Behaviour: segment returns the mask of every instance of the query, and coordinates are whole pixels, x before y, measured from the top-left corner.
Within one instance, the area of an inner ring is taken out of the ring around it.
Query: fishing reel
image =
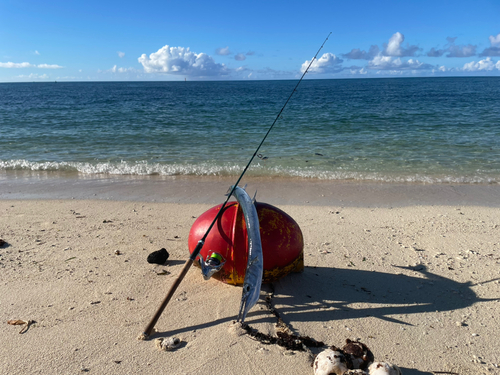
[[[202,270],[202,274],[205,280],[209,280],[212,276],[212,275],[221,270],[224,265],[226,261],[220,254],[215,252],[210,252],[212,253],[207,254],[207,258],[205,262],[203,259],[203,255],[199,255],[198,261]]]

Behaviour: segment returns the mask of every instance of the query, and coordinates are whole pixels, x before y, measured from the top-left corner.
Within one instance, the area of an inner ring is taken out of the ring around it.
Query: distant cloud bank
[[[367,74],[369,70],[379,73],[385,71],[391,74],[401,74],[408,71],[414,74],[418,72],[427,71],[433,74],[437,73],[464,72],[487,72],[500,71],[500,61],[493,61],[490,57],[500,56],[500,34],[489,36],[490,47],[484,49],[481,53],[477,53],[478,46],[470,44],[456,44],[457,37],[447,37],[443,47],[433,47],[428,51],[424,53],[421,47],[404,42],[405,38],[402,33],[396,32],[380,47],[372,44],[367,51],[359,48],[353,48],[348,53],[339,54],[346,60],[367,60],[366,66],[351,66],[347,67],[342,65],[342,60],[332,58],[333,54],[328,59],[326,54],[312,64],[310,73],[317,74],[336,73],[347,70],[350,74]],[[447,68],[444,64],[440,66],[421,61],[415,57],[421,57],[438,58],[443,56],[447,58],[469,58],[474,56],[487,57],[477,62],[473,61],[464,64],[463,68]],[[310,61],[305,61],[300,68],[303,73]]]
[[[500,34],[489,36],[489,46],[480,51],[478,45],[458,43],[458,37],[447,37],[445,43],[425,49],[416,44],[408,43],[402,32],[396,32],[380,45],[373,44],[366,50],[359,48],[353,48],[348,52],[337,54],[326,52],[312,62],[308,59],[299,67],[302,74],[308,67],[311,74],[330,78],[352,76],[417,75],[465,74],[473,72],[482,73],[500,72],[500,61],[496,61],[491,58],[500,56]],[[289,78],[297,76],[297,72],[276,70],[269,67],[253,69],[245,65],[233,67],[218,62],[209,54],[192,52],[188,47],[173,47],[166,45],[150,55],[143,54],[137,59],[146,74],[154,74],[177,75],[194,78],[276,78]],[[228,46],[215,49],[215,56],[232,60],[237,64],[246,61],[249,56],[255,56],[255,52],[235,53]],[[444,59],[465,59],[478,56],[479,60],[468,61],[461,66],[448,67]],[[126,69],[115,66],[110,71],[114,73],[132,72],[133,68]],[[124,52],[118,52],[120,57],[124,56]],[[431,62],[440,60],[440,64]],[[355,64],[349,64],[350,60]]]
[[[19,63],[7,62],[6,63],[0,62],[0,68],[30,68],[51,69],[60,69],[64,67],[54,64],[39,64],[37,65],[26,62]]]

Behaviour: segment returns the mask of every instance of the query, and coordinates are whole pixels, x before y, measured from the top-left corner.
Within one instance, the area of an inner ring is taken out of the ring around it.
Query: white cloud
[[[500,33],[496,36],[492,36],[494,35],[489,36],[489,39],[492,47],[500,47]]]
[[[350,69],[350,73],[353,75],[359,74],[364,75],[365,75],[369,72],[363,67],[364,68],[356,68],[354,67]]]
[[[389,39],[389,42],[386,47],[385,52],[388,56],[401,56],[401,44],[404,40],[404,36],[401,33],[397,32]]]
[[[117,53],[120,58],[123,58],[125,55],[125,53],[120,51],[117,52]]]
[[[495,63],[495,62],[491,60],[491,57],[486,57],[488,58],[478,61],[477,63],[474,61],[464,64],[463,71],[469,71],[471,72],[476,71],[491,71],[496,70],[494,69],[500,70],[500,60]]]
[[[42,64],[34,65],[27,62],[20,63],[16,63],[10,62],[4,63],[0,62],[0,68],[31,68],[52,69],[57,69],[62,68],[64,67],[54,64],[51,65],[47,64]]]
[[[109,71],[109,72],[116,73],[121,73],[132,72],[136,70],[133,68],[129,68],[117,67],[117,65],[114,65]]]
[[[27,62],[20,63],[16,63],[10,62],[4,63],[0,62],[0,68],[24,68],[33,67],[33,65]]]
[[[341,63],[344,61],[335,55],[331,53],[324,53],[320,58],[315,60],[309,68],[309,72],[322,74],[325,73],[336,73],[342,71]],[[301,67],[302,74],[307,68],[311,62],[306,60]]]
[[[18,78],[33,80],[42,79],[47,79],[50,77],[46,74],[41,75],[34,73],[27,75],[19,75]]]
[[[204,53],[198,53],[191,52],[189,48],[179,47],[170,47],[166,45],[150,55],[143,54],[137,59],[143,66],[146,73],[163,73],[185,75],[198,77],[224,75],[228,74],[228,68],[223,64],[216,63],[212,57]]]
[[[36,66],[37,68],[48,69],[60,69],[64,67],[54,64],[40,64]]]
[[[232,52],[230,51],[228,46],[224,48],[218,48],[216,49],[216,53],[217,55],[226,56],[231,54]]]
[[[449,73],[455,71],[455,68],[449,68],[443,65],[441,66],[437,66],[431,70],[432,74],[436,74]]]
[[[408,42],[405,48],[402,45],[405,39],[404,34],[397,32],[391,36],[388,43],[384,43],[382,51],[380,49],[377,45],[371,45],[369,51],[365,51],[357,48],[353,49],[348,53],[341,55],[344,57],[350,59],[359,59],[370,60],[374,58],[379,55],[397,57],[414,56],[421,49],[415,45],[409,45]]]
[[[39,51],[37,50],[35,50],[34,54],[36,55],[40,55]]]
[[[389,40],[389,41],[385,46],[384,52],[383,54],[387,56],[399,57],[408,56],[414,56],[416,52],[421,49],[417,46],[413,46],[409,45],[405,48],[401,46],[404,41],[404,35],[397,31]]]
[[[239,53],[235,55],[235,60],[239,61],[243,61],[247,58],[246,57],[243,53]]]
[[[490,47],[485,49],[479,56],[483,57],[486,56],[500,56],[500,32],[497,36],[493,36],[493,35],[489,36],[490,43],[491,45]]]
[[[432,66],[415,59],[409,59],[408,61],[404,61],[399,58],[394,58],[390,56],[386,56],[378,55],[368,63],[368,69],[387,70],[419,70],[432,69]]]

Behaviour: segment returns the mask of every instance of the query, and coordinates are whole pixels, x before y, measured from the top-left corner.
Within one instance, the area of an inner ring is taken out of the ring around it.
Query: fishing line
[[[296,91],[301,82],[316,59],[318,54],[322,49],[329,38],[331,34],[331,31],[326,38],[323,43],[314,56],[299,80],[286,101],[279,112],[252,156],[245,167],[243,171],[236,182],[232,187],[230,191],[227,196],[226,200],[221,207],[216,216],[207,230],[204,236],[199,240],[198,244],[191,255],[190,258],[194,261],[198,255],[202,248],[207,236],[221,215],[231,196],[236,188],[252,162],[257,155],[261,147],[275,125],[278,120],[282,117],[282,113]]]
[[[222,214],[230,198],[260,149],[266,139],[276,123],[282,117],[282,113],[296,91],[299,85],[329,38],[332,32],[330,32],[312,59],[286,101],[279,112],[252,156],[243,170],[238,179],[229,192],[225,201],[222,205],[203,237],[199,240],[197,245],[188,259],[176,280],[174,282],[162,303],[154,316],[143,332],[138,338],[143,340],[148,338],[152,331],[156,323],[184,277],[194,261],[195,261],[201,250],[209,233]]]

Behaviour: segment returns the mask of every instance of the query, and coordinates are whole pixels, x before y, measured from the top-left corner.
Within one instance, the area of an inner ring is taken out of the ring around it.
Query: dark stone
[[[357,341],[353,341],[349,339],[346,339],[346,345],[342,349],[346,356],[350,357],[351,361],[356,364],[355,368],[359,368],[365,370],[370,363],[374,361],[374,356],[370,349],[363,343]]]
[[[2,239],[0,239],[0,247],[2,247],[8,243]]]
[[[165,248],[161,248],[163,249],[150,253],[147,259],[147,262],[153,264],[158,264],[162,265],[165,264],[169,256],[169,254]]]

